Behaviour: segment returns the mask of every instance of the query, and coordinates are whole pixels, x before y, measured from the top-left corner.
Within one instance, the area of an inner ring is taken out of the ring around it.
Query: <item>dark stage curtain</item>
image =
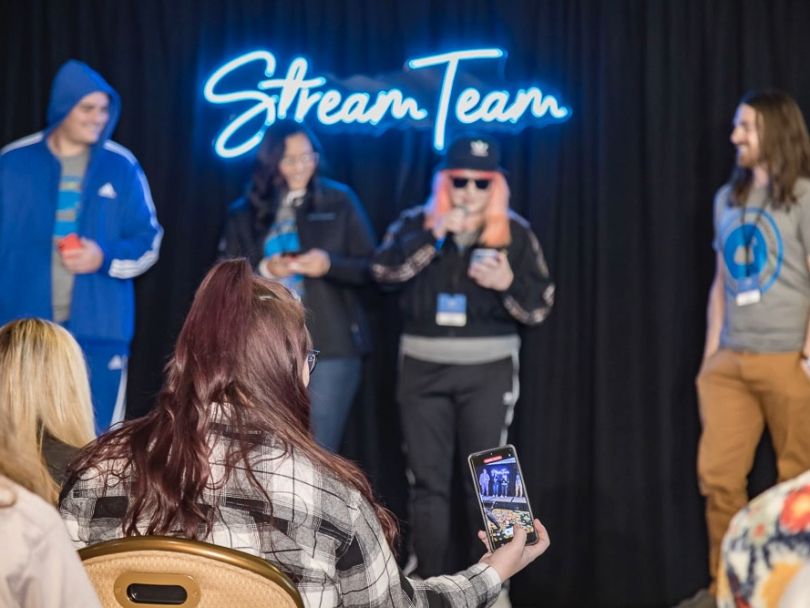
[[[809,4],[801,1],[680,0],[676,1],[502,0],[329,0],[200,2],[196,0],[81,1],[0,1],[0,140],[5,143],[42,127],[50,80],[58,66],[70,56],[84,60],[104,74],[123,96],[123,115],[115,139],[134,151],[145,169],[166,234],[159,264],[138,281],[138,316],[128,394],[131,416],[147,411],[159,386],[161,370],[199,280],[215,258],[226,204],[241,193],[251,162],[218,160],[210,143],[224,123],[224,112],[203,102],[204,78],[227,58],[256,47],[273,50],[283,68],[296,53],[310,57],[313,71],[345,77],[396,71],[407,58],[454,48],[497,45],[510,51],[505,76],[517,82],[541,81],[554,85],[575,114],[568,123],[502,137],[514,208],[528,218],[543,244],[557,283],[557,305],[548,321],[524,334],[521,397],[511,435],[522,456],[528,492],[554,540],[549,552],[511,584],[514,606],[666,606],[707,583],[705,530],[694,470],[699,426],[693,382],[702,352],[706,295],[713,270],[711,199],[730,171],[733,155],[728,139],[736,99],[748,88],[777,86],[791,92],[810,111]],[[425,200],[434,163],[429,131],[393,131],[378,135],[326,135],[322,137],[333,177],[352,185],[368,209],[378,235],[402,209]],[[367,362],[367,378],[357,402],[344,452],[362,463],[384,500],[405,519],[405,481],[393,391],[396,356],[395,306],[390,298],[371,293],[378,349]],[[766,461],[757,488],[771,479]]]

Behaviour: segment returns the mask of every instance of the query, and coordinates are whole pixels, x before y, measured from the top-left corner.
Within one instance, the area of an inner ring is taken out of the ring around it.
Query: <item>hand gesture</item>
[[[514,279],[514,275],[505,252],[499,251],[497,257],[488,257],[475,262],[471,264],[468,270],[468,274],[479,286],[503,292],[508,289],[511,285]]]
[[[313,248],[306,252],[295,257],[289,262],[288,267],[290,271],[312,278],[318,278],[324,276],[328,271],[331,265],[331,261],[328,253],[321,249]]]
[[[524,568],[547,550],[550,545],[550,540],[546,530],[539,520],[535,518],[534,525],[538,540],[534,545],[526,545],[527,534],[521,525],[514,525],[514,536],[512,540],[494,551],[490,551],[485,531],[479,531],[478,536],[487,548],[487,553],[478,561],[493,567],[499,575],[502,583]]]
[[[800,366],[803,372],[810,378],[810,359],[806,358],[803,355],[800,361]]]
[[[265,257],[261,260],[260,265],[269,276],[276,278],[285,278],[294,273],[289,268],[289,259],[275,253],[272,257]]]
[[[432,231],[434,236],[437,240],[444,238],[449,233],[460,233],[464,232],[466,215],[466,211],[464,207],[455,207],[443,216],[436,218]]]
[[[64,267],[71,272],[75,274],[88,274],[96,272],[102,265],[104,258],[103,252],[96,242],[82,237],[80,240],[81,246],[60,251],[61,260]]]

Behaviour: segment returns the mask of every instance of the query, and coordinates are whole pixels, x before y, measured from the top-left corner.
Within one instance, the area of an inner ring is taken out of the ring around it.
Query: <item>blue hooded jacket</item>
[[[89,161],[82,184],[78,223],[80,236],[95,241],[105,254],[102,266],[94,273],[75,275],[68,329],[80,340],[109,340],[130,342],[134,326],[134,298],[132,278],[145,272],[157,259],[163,232],[157,220],[147,181],[137,161],[130,151],[109,139],[120,114],[120,97],[102,77],[82,62],[71,60],[63,65],[54,78],[47,114],[47,129],[9,144],[0,153],[0,325],[17,318],[34,316],[49,319],[53,316],[51,288],[51,260],[61,164],[47,145],[47,137],[65,118],[84,96],[96,92],[106,93],[109,98],[109,119],[97,142],[90,147]]]

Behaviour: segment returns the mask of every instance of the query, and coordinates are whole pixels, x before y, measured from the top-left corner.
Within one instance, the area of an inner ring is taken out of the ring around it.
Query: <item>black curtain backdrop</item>
[[[312,71],[344,77],[395,71],[409,58],[455,48],[497,45],[509,51],[505,75],[515,82],[543,81],[556,88],[575,114],[568,123],[501,137],[516,211],[528,218],[544,246],[558,289],[554,313],[541,327],[524,332],[521,397],[511,435],[522,456],[528,492],[554,540],[550,551],[512,583],[514,606],[667,606],[705,584],[706,540],[694,469],[699,423],[693,382],[702,352],[706,295],[713,271],[711,208],[712,193],[727,178],[734,156],[728,140],[735,102],[747,88],[780,87],[792,93],[810,111],[809,36],[810,4],[802,1],[666,0],[455,0],[329,0],[201,2],[197,0],[0,1],[0,140],[4,143],[42,128],[50,81],[59,64],[72,57],[84,60],[104,74],[123,96],[123,115],[114,138],[132,150],[144,166],[166,234],[159,263],[138,281],[138,315],[128,394],[131,416],[147,411],[159,387],[161,370],[200,278],[215,259],[226,204],[241,193],[251,161],[225,161],[214,156],[210,142],[223,125],[226,113],[205,103],[201,91],[206,76],[222,62],[246,50],[265,48],[275,52],[282,70],[297,53],[310,57]],[[429,131],[390,131],[378,136],[321,134],[332,176],[353,186],[366,206],[379,236],[402,209],[425,200],[434,163]],[[382,498],[406,519],[404,469],[393,392],[396,356],[395,306],[391,299],[371,292],[377,343],[345,443],[345,453],[364,465]],[[753,486],[760,488],[773,477],[767,458]]]

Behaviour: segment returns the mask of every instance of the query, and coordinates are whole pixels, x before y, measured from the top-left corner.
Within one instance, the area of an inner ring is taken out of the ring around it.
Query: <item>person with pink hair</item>
[[[509,190],[500,161],[499,142],[487,136],[466,133],[453,140],[434,176],[431,196],[425,205],[406,211],[392,224],[372,260],[372,273],[379,284],[399,287],[403,326],[397,394],[409,468],[413,474],[411,523],[418,575],[427,577],[447,570],[448,560],[457,553],[451,543],[451,492],[454,463],[462,462],[468,454],[504,444],[518,394],[519,326],[542,323],[553,305],[554,289],[542,251],[526,220],[509,210]],[[471,553],[480,519],[473,483],[464,483]]]

